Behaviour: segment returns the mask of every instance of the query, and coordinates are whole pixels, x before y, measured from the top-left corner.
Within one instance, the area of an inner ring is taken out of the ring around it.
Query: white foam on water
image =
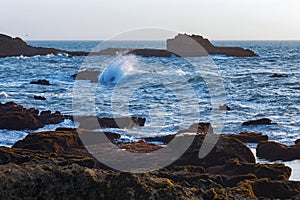
[[[132,55],[125,55],[127,56],[122,55],[122,56],[117,57],[117,59],[104,70],[99,77],[99,82],[102,83],[117,83],[125,76],[132,72],[134,68],[134,64],[135,66],[137,62],[137,60],[136,56]]]

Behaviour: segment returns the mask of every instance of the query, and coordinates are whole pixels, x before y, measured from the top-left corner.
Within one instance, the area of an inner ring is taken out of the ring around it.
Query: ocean
[[[186,127],[198,121],[209,122],[212,116],[212,109],[214,109],[213,98],[210,84],[203,76],[205,69],[204,63],[209,60],[208,65],[213,65],[222,84],[219,91],[224,93],[224,101],[216,101],[226,103],[232,110],[223,112],[223,121],[222,126],[218,133],[227,134],[245,132],[258,132],[268,135],[270,140],[276,141],[288,145],[292,145],[296,139],[300,139],[299,133],[300,113],[300,72],[300,41],[212,41],[215,46],[238,46],[250,49],[259,54],[259,57],[242,58],[213,55],[206,58],[189,58],[185,59],[176,57],[164,58],[151,57],[147,58],[130,55],[86,57],[70,57],[66,55],[54,55],[27,57],[0,58],[0,103],[13,101],[28,108],[33,107],[42,110],[60,111],[64,114],[71,114],[88,115],[95,114],[100,117],[109,117],[135,115],[147,118],[145,127],[129,130],[110,130],[122,134],[125,139],[134,140],[146,136],[173,134],[180,130],[182,125]],[[115,41],[104,43],[100,41],[27,41],[31,46],[51,47],[75,51],[89,51],[104,47],[143,48],[159,48],[164,49],[166,45],[164,41]],[[75,81],[71,76],[79,71],[85,70],[104,72],[100,75],[99,82],[92,84],[92,90],[84,92],[74,89]],[[17,141],[25,137],[30,131],[22,131],[0,130],[0,146],[11,146]],[[277,124],[270,125],[248,126],[240,126],[244,121],[262,118],[263,116],[269,118]],[[36,131],[53,130],[58,126],[73,127],[79,125],[67,120],[61,124],[47,126]],[[82,106],[79,110],[74,108],[74,95],[82,100],[82,105],[90,101],[94,107]],[[28,84],[33,80],[46,79],[50,81],[51,86],[35,85]],[[285,74],[287,78],[277,78],[271,77],[273,73]],[[46,97],[46,101],[34,100],[33,95],[38,95]],[[292,179],[300,179],[300,174],[293,172]],[[253,148],[253,144],[248,145]]]

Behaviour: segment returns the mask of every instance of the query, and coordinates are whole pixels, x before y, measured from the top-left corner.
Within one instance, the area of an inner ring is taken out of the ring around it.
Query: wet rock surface
[[[40,114],[39,110],[32,108],[27,109],[22,106],[17,104],[13,102],[8,102],[4,104],[0,103],[0,129],[23,130],[29,129],[30,130],[34,130],[42,127],[48,124],[55,124],[63,122],[64,119],[62,115],[58,112],[53,113],[50,111],[42,111]]]
[[[300,188],[300,183],[287,181],[291,173],[291,169],[281,164],[256,164],[250,149],[237,139],[224,136],[220,136],[212,151],[206,157],[199,159],[198,156],[200,147],[205,138],[205,134],[198,134],[189,149],[174,163],[162,169],[152,172],[136,174],[115,171],[102,164],[91,155],[83,145],[79,138],[79,134],[96,134],[90,130],[59,128],[55,131],[42,132],[29,134],[25,139],[18,142],[11,148],[0,147],[0,198],[6,199],[137,199],[207,199],[284,198],[296,198]],[[119,144],[114,140],[120,137],[112,133],[96,133],[105,135],[118,147],[134,153],[153,151],[164,147],[149,144],[144,141]],[[180,136],[178,142],[183,142],[185,136]]]
[[[300,145],[298,144],[290,146],[289,146],[272,141],[266,141],[264,142],[260,142],[257,146],[256,150],[256,154],[259,158],[263,158],[272,161],[278,160],[289,161],[297,159],[300,159]]]

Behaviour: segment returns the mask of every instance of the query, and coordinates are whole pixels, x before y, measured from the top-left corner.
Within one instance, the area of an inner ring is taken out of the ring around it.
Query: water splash
[[[103,71],[99,77],[99,82],[102,83],[117,83],[125,76],[134,70],[133,69],[134,65],[137,63],[137,59],[136,56],[132,55],[128,55],[124,56],[124,55],[119,57]]]

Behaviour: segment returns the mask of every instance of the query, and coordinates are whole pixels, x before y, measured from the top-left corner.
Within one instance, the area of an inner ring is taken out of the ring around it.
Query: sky
[[[26,40],[103,40],[110,39],[124,32],[144,28],[154,27],[164,30],[171,30],[174,32],[199,34],[213,40],[300,40],[300,0],[294,0],[185,0],[77,0],[0,0],[0,33],[7,34],[13,36],[18,36]],[[140,39],[158,40],[163,39],[160,34],[155,34],[144,32],[139,35]]]

